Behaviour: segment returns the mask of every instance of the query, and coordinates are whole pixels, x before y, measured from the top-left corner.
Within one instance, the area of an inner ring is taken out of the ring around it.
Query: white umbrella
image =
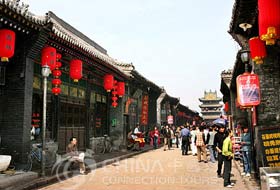
[[[225,126],[226,124],[226,120],[222,118],[219,118],[215,120],[211,123],[216,124],[221,124]]]

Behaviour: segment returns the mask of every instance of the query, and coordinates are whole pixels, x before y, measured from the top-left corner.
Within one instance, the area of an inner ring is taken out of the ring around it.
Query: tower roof
[[[206,92],[208,91],[204,91],[204,97],[198,99],[201,101],[207,101],[211,100],[220,101],[223,99],[217,96],[217,91],[216,90],[212,92],[210,89],[210,91]]]

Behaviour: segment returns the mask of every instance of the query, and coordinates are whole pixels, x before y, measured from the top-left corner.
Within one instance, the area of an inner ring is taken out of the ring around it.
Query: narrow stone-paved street
[[[174,190],[197,189],[218,190],[225,189],[223,186],[223,178],[216,178],[216,168],[217,164],[209,162],[207,163],[202,162],[198,164],[197,157],[190,155],[186,156],[182,156],[178,148],[174,148],[168,151],[163,151],[163,149],[159,149],[142,154],[103,167],[95,170],[87,175],[79,175],[41,189],[48,190],[54,189],[59,190],[67,189],[68,190],[81,189],[85,190],[89,189],[108,190],[106,189],[115,190],[128,190],[132,189],[137,190],[149,190],[153,189],[160,190],[166,190],[170,189]],[[232,181],[236,183],[234,189],[246,189],[238,172],[233,163],[232,173],[233,173]]]

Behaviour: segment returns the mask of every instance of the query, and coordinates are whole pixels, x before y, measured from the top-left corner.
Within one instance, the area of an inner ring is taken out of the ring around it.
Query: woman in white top
[[[198,127],[194,126],[193,125],[191,132],[190,131],[191,135],[191,146],[192,154],[194,157],[197,153],[197,149],[195,143],[195,139],[198,129]]]

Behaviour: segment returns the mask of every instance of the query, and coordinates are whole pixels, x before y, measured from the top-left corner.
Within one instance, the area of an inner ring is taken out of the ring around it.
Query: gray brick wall
[[[32,96],[33,90],[32,86],[33,82],[33,64],[32,60],[28,58],[24,58],[24,54],[19,54],[7,65],[6,72],[6,84],[3,88],[3,92],[1,96],[1,109],[2,117],[0,121],[0,133],[2,140],[2,147],[8,147],[7,153],[16,151],[17,153],[16,161],[26,161],[26,154],[29,150],[30,144],[30,132],[31,122],[32,100]]]
[[[276,49],[272,49],[272,47],[268,47],[268,57],[265,59],[264,64],[255,66],[255,71],[259,76],[260,80],[261,94],[261,104],[259,105],[257,110],[258,114],[258,127],[274,126],[279,125],[280,121],[276,119],[279,118],[280,112],[280,68],[279,53]]]
[[[259,75],[260,82],[261,98],[261,104],[257,108],[257,125],[254,132],[255,140],[255,144],[256,150],[259,150],[262,145],[260,143],[258,133],[259,135],[259,129],[266,127],[274,127],[279,126],[280,103],[279,98],[280,100],[280,71],[279,54],[276,49],[272,49],[275,47],[267,47],[267,51],[268,56],[262,65],[255,65],[255,73]],[[256,166],[258,167],[262,166],[262,153],[256,152]]]

